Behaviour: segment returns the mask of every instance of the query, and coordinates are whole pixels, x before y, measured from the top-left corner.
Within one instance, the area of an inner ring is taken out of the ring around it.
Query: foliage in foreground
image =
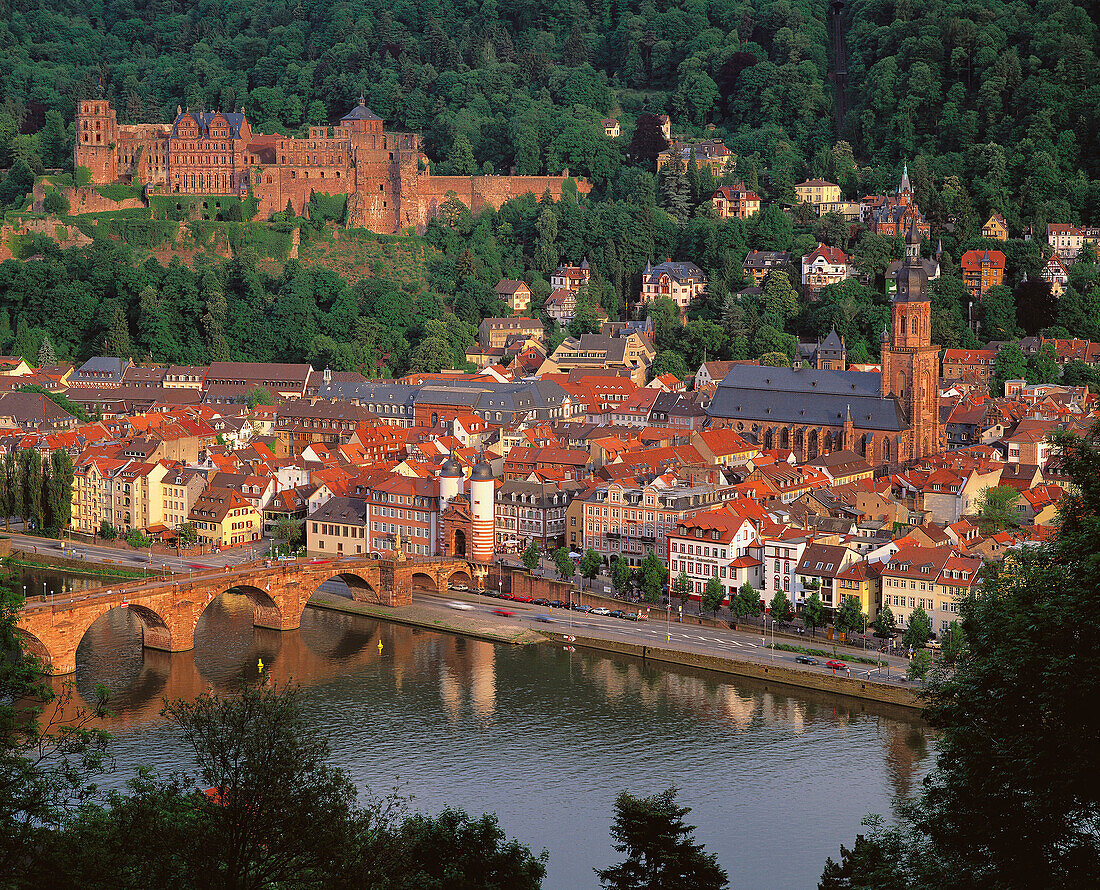
[[[962,603],[962,648],[953,654],[955,669],[934,674],[926,690],[928,719],[940,732],[938,761],[917,799],[903,808],[901,825],[886,829],[876,820],[851,849],[842,848],[840,862],[828,861],[819,885],[821,889],[913,887],[969,888],[1094,887],[1100,868],[1100,786],[1092,779],[1100,749],[1100,725],[1096,703],[1100,698],[1100,627],[1091,619],[1100,605],[1100,426],[1083,437],[1060,434],[1062,468],[1077,486],[1062,503],[1060,530],[1049,548],[1010,551],[1001,566],[990,569],[981,592]]]
[[[594,869],[604,890],[723,890],[729,883],[727,873],[718,865],[716,857],[693,840],[694,827],[685,823],[684,818],[691,810],[676,803],[676,787],[671,787],[665,791],[649,797],[639,798],[624,791],[619,794],[615,803],[615,819],[610,830],[616,852],[625,854],[623,861],[606,869]]]
[[[0,709],[0,821],[0,887],[195,888],[246,890],[337,887],[407,890],[428,887],[477,887],[492,890],[533,890],[541,886],[547,858],[506,837],[494,815],[472,818],[460,810],[447,809],[437,816],[409,815],[397,794],[359,804],[350,778],[329,764],[330,747],[306,718],[297,691],[249,688],[233,699],[204,694],[193,702],[178,701],[165,705],[164,714],[182,735],[195,755],[197,774],[162,777],[141,770],[123,790],[100,795],[91,780],[107,748],[107,734],[83,727],[49,727],[6,705]],[[0,670],[0,701],[53,698],[33,657],[9,659]],[[5,601],[2,641],[7,652],[20,652],[12,618],[19,603]]]

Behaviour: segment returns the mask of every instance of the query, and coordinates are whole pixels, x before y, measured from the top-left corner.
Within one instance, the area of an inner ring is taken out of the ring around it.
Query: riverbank
[[[646,660],[697,668],[822,692],[919,711],[925,706],[913,690],[895,684],[879,683],[867,678],[840,676],[801,669],[776,663],[714,655],[669,647],[654,647],[647,644],[574,634],[574,646],[633,656]],[[312,606],[496,642],[523,645],[541,642],[562,643],[562,634],[536,631],[502,621],[495,623],[486,615],[446,611],[442,608],[417,604],[395,608],[353,601],[347,598],[318,591],[309,601]]]
[[[572,645],[602,651],[635,656],[644,660],[701,668],[732,675],[779,683],[783,685],[876,702],[918,711],[924,709],[924,703],[912,690],[892,684],[878,683],[866,678],[851,677],[801,670],[784,665],[759,662],[623,641],[574,635]],[[556,642],[563,642],[559,633],[549,638]]]
[[[508,628],[486,623],[485,615],[466,617],[467,613],[459,612],[444,614],[432,607],[413,605],[393,608],[355,601],[348,598],[318,591],[309,599],[308,606],[352,614],[494,642],[518,645],[546,642],[547,638],[542,634],[529,629],[512,627]]]

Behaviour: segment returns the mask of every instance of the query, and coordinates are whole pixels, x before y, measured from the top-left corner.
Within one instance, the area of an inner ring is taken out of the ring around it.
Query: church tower
[[[910,447],[905,450],[898,448],[898,463],[935,453],[939,449],[938,372],[939,347],[931,343],[931,312],[927,275],[920,256],[920,238],[915,226],[911,226],[906,239],[906,257],[897,275],[897,291],[893,300],[891,327],[883,332],[881,385],[882,398],[895,397],[910,431]]]

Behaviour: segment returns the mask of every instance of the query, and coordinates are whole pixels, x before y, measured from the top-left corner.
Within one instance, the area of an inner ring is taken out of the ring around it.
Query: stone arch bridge
[[[349,586],[353,600],[392,606],[409,605],[415,588],[444,593],[451,582],[468,584],[484,579],[488,566],[460,559],[440,558],[393,560],[353,557],[330,560],[264,562],[134,582],[87,590],[71,601],[59,597],[29,598],[19,615],[18,627],[29,650],[52,667],[54,675],[75,672],[76,651],[87,629],[101,616],[116,607],[126,607],[141,621],[144,647],[168,651],[185,651],[193,648],[196,625],[207,605],[216,597],[231,590],[244,595],[253,603],[254,626],[288,631],[299,627],[303,610],[314,592],[325,582],[338,577]]]

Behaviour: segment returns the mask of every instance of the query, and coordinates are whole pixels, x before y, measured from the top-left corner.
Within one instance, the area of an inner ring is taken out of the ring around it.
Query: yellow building
[[[1004,241],[1008,240],[1008,233],[1007,224],[1003,217],[998,213],[994,212],[986,223],[982,226],[982,234],[984,239]]]
[[[839,185],[820,179],[813,179],[797,184],[795,188],[797,199],[800,203],[810,204],[821,214],[821,205],[835,204],[841,201],[841,193]]]
[[[854,597],[858,599],[861,612],[868,617],[868,622],[875,620],[881,603],[881,579],[882,563],[869,563],[866,559],[852,564],[835,577],[838,608],[846,597]]]
[[[230,546],[260,539],[262,525],[262,515],[252,504],[239,493],[230,489],[216,488],[207,488],[197,499],[188,517],[196,529],[199,541],[207,548]]]

